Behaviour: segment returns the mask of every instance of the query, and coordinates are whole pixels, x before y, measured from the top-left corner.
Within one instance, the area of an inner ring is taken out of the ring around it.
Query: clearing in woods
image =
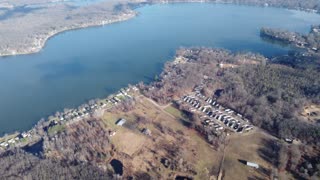
[[[126,172],[134,172],[139,171],[146,172],[154,177],[173,179],[176,175],[189,176],[195,179],[215,179],[221,171],[222,179],[241,179],[256,178],[266,179],[270,178],[271,173],[276,169],[276,153],[272,146],[279,140],[272,136],[257,128],[251,132],[243,134],[236,134],[232,133],[227,137],[225,150],[225,154],[221,169],[219,169],[222,161],[223,153],[223,147],[216,150],[206,141],[205,137],[201,135],[196,131],[186,126],[180,119],[186,118],[181,111],[171,105],[162,108],[150,100],[143,96],[139,96],[133,110],[126,112],[117,111],[113,112],[105,112],[103,119],[108,129],[118,132],[114,136],[110,137],[112,143],[116,149],[115,157],[123,162]],[[181,162],[182,169],[178,165],[173,168],[165,167],[162,161],[164,158],[170,160],[171,163],[176,162]],[[247,166],[238,160],[243,160],[253,162],[259,164],[260,168],[256,169]],[[128,121],[122,126],[118,126],[114,123],[122,117]],[[145,127],[151,131],[151,136],[146,135],[141,132]],[[189,167],[193,170],[198,173],[193,174]]]

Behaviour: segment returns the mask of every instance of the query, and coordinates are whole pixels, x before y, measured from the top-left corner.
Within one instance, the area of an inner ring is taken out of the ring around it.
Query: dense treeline
[[[266,63],[263,57],[251,54],[233,54],[224,50],[220,50],[201,48],[203,49],[183,49],[177,52],[177,56],[187,59],[187,63],[167,63],[160,79],[150,86],[143,87],[145,94],[159,102],[165,103],[173,99],[174,96],[180,97],[192,89],[195,85],[204,84],[206,93],[215,96],[219,102],[241,113],[249,119],[256,125],[265,129],[273,133],[282,138],[287,137],[291,138],[296,137],[304,141],[312,143],[320,143],[320,127],[300,120],[299,113],[307,103],[320,103],[320,79],[318,78],[320,74],[318,70],[307,66],[302,66],[305,68],[293,68],[293,65],[289,66],[273,63]],[[224,91],[219,97],[214,95],[214,92],[219,89]],[[294,61],[298,63],[302,61]],[[281,62],[280,57],[278,62]]]
[[[306,34],[306,35],[294,32],[290,32],[285,30],[276,29],[268,28],[261,28],[260,33],[262,37],[268,38],[279,41],[282,43],[291,45],[307,49],[313,52],[317,52],[320,48],[320,26],[312,26],[311,29],[310,33]]]
[[[58,134],[53,137],[44,137],[44,149],[46,156],[53,158],[65,160],[71,162],[87,162],[94,165],[101,165],[98,163],[102,163],[106,161],[106,159],[110,158],[110,154],[108,153],[110,150],[108,133],[101,121],[93,119],[89,120],[83,120],[73,124],[69,125],[66,130]]]
[[[320,71],[320,55],[315,54],[305,55],[305,53],[303,52],[289,52],[288,56],[280,56],[273,59],[272,60],[273,63],[282,64],[288,66],[289,66],[295,69],[307,70],[311,71],[310,70]]]
[[[82,163],[71,163],[64,161],[54,161],[50,159],[42,159],[33,155],[18,149],[10,150],[0,155],[0,179],[14,180],[19,179],[31,179],[35,180],[39,179],[81,179],[85,180],[90,179],[112,179],[112,173],[107,173],[102,171],[94,166]]]
[[[111,179],[115,177],[108,167],[106,161],[111,157],[110,153],[112,149],[109,142],[109,136],[108,132],[101,121],[94,118],[90,118],[74,123],[68,124],[65,129],[53,135],[42,133],[42,140],[36,145],[29,146],[34,148],[10,149],[0,154],[0,179]],[[38,131],[43,130],[42,126],[39,126]]]
[[[275,133],[281,137],[295,137],[310,142],[318,143],[320,140],[320,127],[309,124],[299,120],[298,114],[308,100],[318,104],[320,101],[320,81],[317,77],[319,76],[319,72],[315,71],[307,71],[299,70],[288,67],[273,64],[269,64],[265,66],[251,66],[241,67],[237,69],[231,69],[226,71],[222,79],[224,83],[224,94],[218,99],[222,102],[242,113],[256,125]],[[231,78],[233,77],[237,77],[239,79]]]
[[[144,93],[155,100],[160,103],[166,103],[172,100],[174,96],[179,96],[186,95],[183,93],[190,91],[194,86],[205,82],[204,76],[210,77],[214,77],[221,71],[216,67],[220,63],[240,63],[236,61],[244,57],[255,60],[259,58],[259,63],[266,60],[262,57],[250,53],[238,55],[238,54],[233,55],[229,52],[225,50],[215,49],[204,49],[195,49],[189,50],[185,49],[181,49],[177,51],[177,57],[181,56],[189,60],[188,63],[174,64],[176,63],[166,63],[163,72],[160,76],[160,79],[152,84],[152,87],[142,87],[140,88],[145,89]],[[209,86],[214,86],[218,89],[218,85],[214,83],[209,84]],[[205,80],[208,81],[209,79]]]
[[[240,4],[252,5],[259,6],[267,6],[280,7],[294,9],[309,10],[313,10],[320,11],[320,2],[317,0],[206,0],[209,2],[227,3]],[[149,0],[152,2],[164,2],[162,1],[169,2],[187,2],[192,0]]]
[[[223,2],[240,4],[257,5],[262,6],[266,5],[271,6],[288,8],[299,9],[303,9],[308,10],[306,9],[320,10],[320,2],[317,0],[215,0],[218,1]]]

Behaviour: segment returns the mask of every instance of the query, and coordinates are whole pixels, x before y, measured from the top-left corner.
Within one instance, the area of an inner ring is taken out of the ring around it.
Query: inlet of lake
[[[181,47],[202,46],[224,48],[234,51],[253,51],[270,57],[287,53],[288,48],[283,47],[263,41],[259,35],[259,28],[265,27],[281,28],[303,33],[308,33],[311,25],[320,22],[320,15],[278,8],[270,8],[230,5],[230,4],[192,3],[179,3],[177,4],[162,4],[143,7],[136,9],[140,14],[131,20],[106,26],[89,28],[73,31],[64,32],[50,39],[43,50],[36,54],[5,57],[0,57],[0,134],[8,133],[17,130],[22,131],[31,128],[40,118],[45,117],[65,108],[75,107],[91,99],[104,97],[115,92],[129,83],[134,84],[141,81],[148,82],[152,81],[156,74],[160,73],[165,62],[172,59],[177,48]]]

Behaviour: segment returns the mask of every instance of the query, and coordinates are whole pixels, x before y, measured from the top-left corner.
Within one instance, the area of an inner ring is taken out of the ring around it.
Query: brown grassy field
[[[276,138],[266,133],[259,129],[257,129],[252,132],[239,136],[233,136],[229,137],[229,141],[225,153],[225,158],[223,170],[223,179],[229,180],[238,179],[270,179],[271,176],[277,172],[276,164],[277,162],[276,158],[269,154],[272,152],[272,144],[278,141]],[[238,160],[243,160],[259,164],[259,169],[257,169],[247,166]],[[283,172],[282,177],[286,179],[291,179],[291,175],[286,172]]]
[[[103,120],[108,128],[118,131],[115,136],[111,137],[111,141],[114,145],[116,149],[115,157],[119,159],[124,163],[125,171],[129,173],[140,171],[146,172],[155,177],[167,179],[173,179],[175,175],[192,175],[187,172],[171,170],[170,168],[165,168],[163,164],[161,164],[161,159],[169,156],[165,147],[178,145],[179,149],[179,158],[183,161],[193,166],[194,170],[198,173],[193,177],[196,179],[209,179],[210,176],[216,176],[220,161],[221,153],[214,150],[209,145],[197,132],[184,126],[178,119],[171,116],[165,111],[155,105],[146,99],[142,97],[136,105],[134,110],[127,113],[120,112],[112,113],[105,113]],[[123,127],[117,126],[114,123],[120,118],[124,118],[128,121]],[[140,123],[136,122],[137,116],[144,116],[148,120],[144,123]],[[142,128],[147,128],[151,130],[152,135],[148,136],[141,133]],[[179,114],[176,108],[174,112]]]
[[[301,114],[301,116],[307,121],[305,122],[314,123],[320,123],[320,105],[316,105],[314,104],[312,105],[306,106]]]
[[[183,125],[180,119],[183,118],[183,114],[177,109],[172,106],[159,106],[143,96],[139,96],[134,109],[126,113],[118,111],[114,112],[108,112],[104,114],[103,121],[109,129],[117,132],[114,136],[110,137],[111,141],[115,148],[114,158],[121,160],[124,165],[126,175],[132,175],[138,172],[145,172],[155,178],[162,179],[174,179],[175,175],[191,176],[195,179],[216,179],[218,176],[223,155],[223,147],[215,151],[198,132]],[[241,134],[232,133],[227,138],[227,144],[225,150],[225,156],[222,168],[222,179],[230,180],[237,179],[269,179],[273,172],[277,172],[276,165],[276,158],[270,158],[271,145],[279,140],[257,128],[249,133]],[[176,169],[166,168],[161,161],[164,158],[180,161],[187,167],[191,167],[196,173],[185,170],[188,168]],[[257,170],[249,167],[240,162],[239,160],[244,160],[256,163],[261,167]],[[121,118],[125,118],[128,121],[122,126],[118,126],[114,123]],[[175,147],[177,154],[173,156],[168,152],[168,147]],[[144,128],[148,128],[151,132],[151,136],[147,136],[140,131]],[[283,177],[290,179],[290,175],[285,172],[280,174]],[[146,117],[143,122],[138,121],[138,117]]]

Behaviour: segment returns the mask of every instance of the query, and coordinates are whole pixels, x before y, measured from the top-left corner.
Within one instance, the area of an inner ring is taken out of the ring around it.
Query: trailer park
[[[217,102],[217,100],[209,97],[204,96],[201,92],[203,86],[202,85],[195,87],[193,92],[189,94],[182,97],[177,103],[184,106],[187,106],[187,109],[191,112],[199,114],[201,118],[203,126],[212,130],[216,132],[220,132],[225,131],[239,133],[239,134],[249,132],[254,129],[253,125],[249,121],[249,120],[243,117],[244,116],[227,107],[225,107]]]

